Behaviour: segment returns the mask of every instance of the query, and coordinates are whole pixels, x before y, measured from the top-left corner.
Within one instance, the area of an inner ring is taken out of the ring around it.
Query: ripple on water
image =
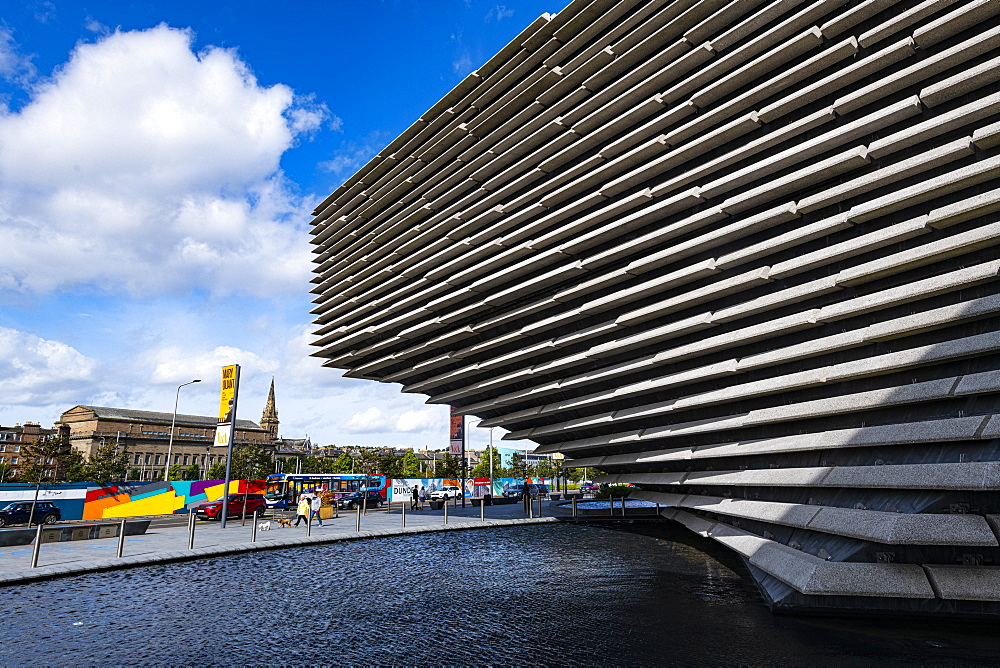
[[[0,589],[6,620],[6,642],[0,645],[0,664],[327,664],[350,665],[395,664],[449,665],[490,664],[577,665],[636,664],[844,664],[900,659],[940,663],[984,661],[997,656],[998,646],[971,646],[959,636],[921,635],[919,628],[898,627],[882,641],[872,637],[870,626],[775,617],[764,608],[751,583],[735,571],[666,533],[659,537],[585,526],[545,525],[433,534],[322,545],[74,577]]]

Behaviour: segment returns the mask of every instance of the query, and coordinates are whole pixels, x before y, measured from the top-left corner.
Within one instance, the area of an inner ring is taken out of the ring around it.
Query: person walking
[[[419,503],[418,510],[424,510],[424,505],[426,498],[426,488],[421,485],[419,495]]]
[[[309,514],[311,510],[311,498],[307,495],[303,495],[300,499],[297,508],[297,514],[296,521],[294,526],[299,526],[300,522],[305,521],[308,525],[309,519]]]
[[[313,496],[311,503],[312,517],[317,520],[318,526],[322,527],[323,525],[321,516],[320,512],[322,505],[322,500],[318,494]]]
[[[411,510],[416,510],[418,506],[419,500],[419,485],[413,485],[412,493]]]

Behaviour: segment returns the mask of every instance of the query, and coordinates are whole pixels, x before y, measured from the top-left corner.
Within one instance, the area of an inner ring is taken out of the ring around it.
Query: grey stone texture
[[[978,614],[1000,613],[995,586],[979,600],[967,595],[988,571],[953,564],[1000,557],[995,530],[985,519],[998,484],[1000,361],[996,315],[1000,309],[1000,196],[992,184],[1000,170],[1000,99],[997,95],[1000,6],[995,0],[821,0],[810,3],[576,0],[558,14],[543,16],[429,110],[315,209],[315,356],[350,376],[395,383],[507,430],[505,441],[534,440],[540,453],[562,452],[577,466],[592,466],[682,509],[668,516],[721,543],[804,596],[885,597],[905,611],[909,600],[990,601]],[[868,557],[893,546],[881,562],[829,549],[828,540],[846,541]],[[795,535],[784,543],[737,527],[748,520],[773,535]]]

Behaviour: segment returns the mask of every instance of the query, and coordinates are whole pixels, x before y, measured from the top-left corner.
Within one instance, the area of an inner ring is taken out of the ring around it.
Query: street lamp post
[[[179,392],[182,387],[190,384],[202,382],[199,378],[182,384],[177,387],[175,395],[175,402],[169,438],[167,458],[165,463],[164,476],[164,481],[168,481],[169,477],[170,460],[172,452],[172,444],[174,439],[174,435],[179,399]]]

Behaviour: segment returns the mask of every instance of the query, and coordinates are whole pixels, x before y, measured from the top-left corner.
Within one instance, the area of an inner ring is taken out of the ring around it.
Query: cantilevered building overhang
[[[318,207],[314,224],[317,355],[354,377],[398,383],[528,440],[641,488],[635,495],[670,507],[664,514],[740,555],[775,607],[987,614],[1000,612],[1000,400],[1000,182],[1000,0],[578,0],[555,16],[544,15],[447,95]]]

